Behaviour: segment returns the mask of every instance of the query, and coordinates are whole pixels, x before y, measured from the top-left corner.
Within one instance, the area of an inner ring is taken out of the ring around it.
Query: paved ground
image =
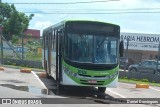
[[[35,77],[36,76],[32,74],[34,73],[21,73],[19,69],[5,68],[5,71],[0,71],[1,74],[0,79],[0,84],[10,84],[22,86],[33,86],[39,88],[45,88],[43,84],[38,84],[36,83],[40,81]]]
[[[66,87],[57,94],[55,90],[55,88],[54,79],[40,78],[40,80],[36,74],[37,72],[32,71],[32,73],[21,73],[19,69],[16,69],[6,68],[5,71],[0,71],[0,98],[61,98],[60,100],[56,99],[54,99],[53,103],[64,103],[68,102],[69,104],[73,102],[77,104],[75,105],[65,105],[70,107],[75,106],[79,107],[82,106],[78,104],[82,104],[84,104],[88,103],[88,105],[83,105],[85,107],[91,106],[93,107],[97,106],[100,107],[107,106],[103,104],[106,104],[112,107],[116,106],[125,107],[131,107],[136,105],[126,104],[122,104],[118,105],[114,104],[110,104],[110,98],[114,100],[116,98],[160,98],[160,87],[156,87],[150,86],[150,88],[148,89],[135,88],[135,84],[121,83],[120,82],[117,88],[109,88],[106,90],[106,94],[104,94],[104,95],[106,99],[99,100],[95,100],[95,97],[97,97],[98,93],[97,89],[95,88],[72,87]],[[149,106],[152,107],[156,107],[154,106],[160,107],[160,105],[156,104],[155,105],[137,104],[136,106],[143,107]],[[15,107],[15,105],[3,105],[3,107],[7,106],[8,107]],[[50,107],[51,105],[46,104],[45,107]],[[59,104],[55,106],[65,106],[60,104]],[[35,107],[35,104],[30,107]],[[38,105],[40,107],[45,105]],[[67,99],[61,99],[63,98],[69,98]],[[17,106],[21,107],[22,105]]]
[[[0,71],[0,98],[26,98],[48,97],[53,97],[53,96],[47,96],[48,91],[46,87],[41,81],[35,73],[36,72],[26,73],[21,73],[19,69],[5,68],[5,71]],[[58,97],[59,96],[55,96],[54,97]]]
[[[120,83],[119,81],[119,84],[117,88],[108,88],[106,92],[107,93],[115,97],[116,98],[160,98],[160,87],[158,87],[150,86],[149,89],[141,88],[135,88],[136,85],[134,84],[124,83]]]

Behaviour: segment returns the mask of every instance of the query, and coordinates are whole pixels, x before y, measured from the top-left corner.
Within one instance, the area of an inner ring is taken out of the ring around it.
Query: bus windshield
[[[118,51],[117,53],[118,49],[117,51],[118,38],[112,37],[109,34],[108,36],[104,35],[96,35],[78,34],[70,34],[72,33],[68,34],[67,35],[65,39],[65,49],[64,54],[65,58],[71,61],[81,63],[88,63],[105,64],[114,64],[118,63],[117,57]]]

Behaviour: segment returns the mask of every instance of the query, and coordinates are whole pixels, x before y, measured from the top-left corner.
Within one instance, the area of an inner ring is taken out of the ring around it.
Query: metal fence
[[[13,36],[11,40],[7,41],[9,40],[6,39],[8,35],[2,34],[4,35],[0,34],[0,59],[12,59],[21,60],[36,61],[41,62],[42,58],[42,46],[40,38],[33,38],[32,36],[28,36],[24,35]]]
[[[157,75],[148,73],[133,72],[128,72],[120,71],[119,74],[119,78],[129,79],[136,80],[137,82],[137,80],[141,81],[150,82],[156,83],[160,83],[160,74],[155,74]]]

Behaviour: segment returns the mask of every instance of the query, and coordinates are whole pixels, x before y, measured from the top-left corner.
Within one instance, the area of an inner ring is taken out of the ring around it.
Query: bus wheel
[[[98,91],[101,93],[105,93],[106,89],[106,87],[98,87]]]

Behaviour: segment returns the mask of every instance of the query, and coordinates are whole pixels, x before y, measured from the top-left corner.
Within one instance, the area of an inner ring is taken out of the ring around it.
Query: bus
[[[58,87],[67,85],[76,86],[87,86],[98,87],[98,91],[104,93],[107,87],[116,87],[118,81],[119,59],[120,56],[123,56],[123,44],[120,40],[120,26],[115,24],[97,21],[77,20],[66,20],[59,23],[49,27],[43,30],[43,36],[42,40],[43,44],[43,58],[42,60],[43,66],[46,71],[48,77],[53,77],[56,81]]]

